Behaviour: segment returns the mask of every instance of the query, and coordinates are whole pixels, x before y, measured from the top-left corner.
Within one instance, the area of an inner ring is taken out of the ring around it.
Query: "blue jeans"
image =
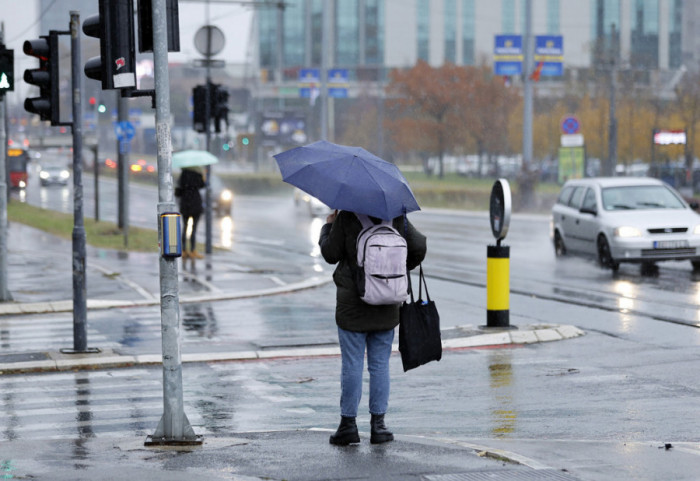
[[[342,360],[341,377],[341,396],[340,400],[341,416],[348,417],[356,417],[362,393],[362,385],[365,351],[366,346],[368,365],[368,370],[370,374],[369,393],[369,410],[372,415],[383,415],[387,412],[390,387],[389,361],[394,334],[394,330],[367,332],[358,332],[348,331],[338,327],[338,334]]]

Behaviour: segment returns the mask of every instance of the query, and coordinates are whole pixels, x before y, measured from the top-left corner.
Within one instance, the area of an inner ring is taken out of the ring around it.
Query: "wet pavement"
[[[71,273],[65,269],[71,244],[13,222],[9,242],[9,282],[14,301],[0,304],[0,478],[5,479],[223,479],[332,480],[356,479],[457,481],[461,480],[696,479],[700,468],[700,447],[693,440],[692,427],[677,419],[671,446],[664,439],[646,442],[643,434],[621,439],[623,428],[612,422],[601,440],[592,440],[567,414],[567,406],[592,395],[591,405],[578,410],[584,420],[619,412],[596,412],[594,380],[610,376],[619,389],[634,391],[634,383],[624,383],[625,375],[593,371],[581,377],[565,345],[595,342],[573,325],[561,322],[560,311],[534,304],[529,298],[514,299],[516,304],[531,307],[512,314],[515,330],[495,331],[480,328],[484,290],[473,286],[463,290],[464,303],[442,302],[444,359],[401,376],[399,356],[392,356],[392,427],[397,434],[396,442],[375,446],[368,443],[367,414],[359,416],[362,444],[345,448],[333,447],[326,441],[336,421],[338,354],[335,332],[329,271],[276,256],[274,250],[240,245],[232,251],[217,251],[208,259],[179,269],[186,413],[206,442],[198,448],[145,448],[143,442],[157,424],[162,408],[158,260],[156,254],[121,254],[88,247],[88,344],[102,349],[98,355],[64,355],[59,349],[72,346]],[[523,405],[517,385],[527,376],[513,374],[521,366],[537,366],[528,384],[541,386]],[[530,350],[566,339],[555,351]],[[591,314],[580,307],[567,321]],[[527,437],[515,439],[516,423]],[[606,422],[596,421],[590,427],[591,434]],[[479,399],[490,399],[490,411]],[[430,290],[441,291],[439,281]]]

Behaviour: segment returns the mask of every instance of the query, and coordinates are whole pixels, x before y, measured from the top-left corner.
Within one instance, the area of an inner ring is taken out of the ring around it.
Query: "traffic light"
[[[101,81],[103,90],[131,88],[136,88],[133,10],[133,0],[99,0],[99,13],[86,19],[83,25],[83,31],[86,35],[100,39],[100,56],[91,58],[85,63],[84,70],[86,77]]]
[[[216,85],[212,84],[213,89],[212,91],[211,116],[214,121],[214,126],[217,133],[221,133],[220,123],[222,120],[226,123],[226,127],[228,127],[228,114],[229,110],[228,105],[229,93],[225,88],[220,85]]]
[[[194,111],[193,120],[193,127],[196,132],[206,132],[209,124],[206,114],[206,86],[200,85],[193,88],[193,107]]]
[[[137,4],[138,14],[138,30],[139,52],[153,52],[152,4],[152,0],[138,0]],[[166,0],[167,40],[168,52],[180,52],[179,19],[178,0]]]
[[[242,133],[237,135],[238,146],[242,148],[249,147],[253,147],[255,135],[252,133]]]
[[[27,69],[24,73],[24,81],[30,84],[38,86],[40,90],[40,96],[26,99],[24,105],[26,111],[40,115],[41,120],[49,120],[52,125],[58,125],[60,121],[59,110],[58,80],[58,32],[52,30],[47,36],[43,36],[38,39],[24,41],[23,52],[28,55],[39,58],[39,69]]]
[[[0,44],[0,98],[2,98],[7,91],[14,91],[14,51],[6,48],[4,44]]]

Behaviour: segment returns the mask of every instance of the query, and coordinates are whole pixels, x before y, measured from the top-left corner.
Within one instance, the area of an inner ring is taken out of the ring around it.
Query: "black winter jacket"
[[[358,294],[354,277],[354,273],[357,268],[357,238],[362,229],[361,223],[354,213],[341,210],[333,223],[327,223],[322,227],[319,243],[323,258],[330,264],[339,263],[332,276],[337,287],[336,296],[336,324],[343,329],[356,332],[366,332],[394,329],[399,323],[399,305],[369,305],[362,301]],[[408,250],[407,255],[408,270],[415,269],[423,260],[426,253],[426,238],[408,221],[404,235],[404,216],[399,216],[392,221],[395,229],[406,238]]]
[[[185,168],[180,175],[177,188],[175,193],[179,200],[180,213],[185,217],[198,216],[203,212],[203,204],[201,195],[199,190],[206,186],[202,174],[194,170]]]

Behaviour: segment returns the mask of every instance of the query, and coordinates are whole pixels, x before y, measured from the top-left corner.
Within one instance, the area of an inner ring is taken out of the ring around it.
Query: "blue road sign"
[[[504,76],[520,75],[522,71],[523,52],[522,45],[522,37],[519,35],[495,35],[494,60],[494,74]]]
[[[348,79],[348,69],[330,69],[328,72],[328,96],[335,98],[348,98],[348,93],[347,85]]]
[[[115,134],[117,138],[120,142],[124,141],[128,142],[134,137],[135,133],[135,129],[132,123],[128,121],[123,121],[121,122],[115,122],[114,126]]]
[[[300,69],[299,74],[299,82],[309,84],[316,83],[320,83],[320,73],[319,69]]]
[[[535,64],[542,62],[541,76],[563,76],[563,37],[560,35],[542,35],[535,37],[535,49],[534,56]]]
[[[580,128],[580,124],[577,118],[573,116],[566,116],[562,121],[561,125],[561,129],[564,134],[575,134],[579,132]]]

